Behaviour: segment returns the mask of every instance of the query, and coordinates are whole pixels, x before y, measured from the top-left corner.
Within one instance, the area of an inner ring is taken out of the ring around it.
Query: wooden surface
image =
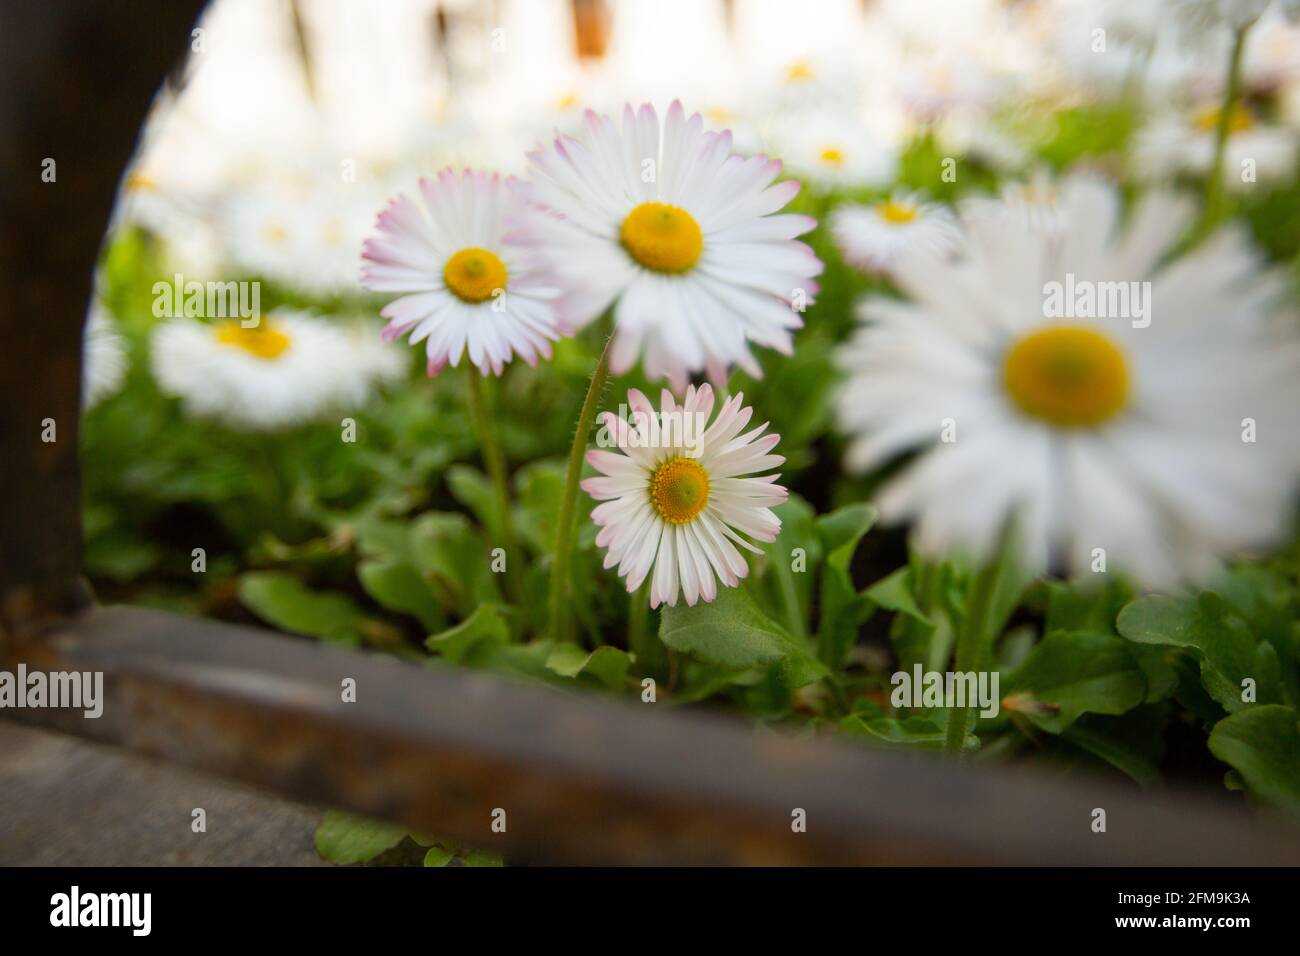
[[[17,658],[0,656],[0,667],[103,672],[104,712],[100,720],[53,709],[0,711],[0,716],[41,723],[266,787],[289,797],[352,810],[503,855],[512,862],[789,864],[794,863],[1157,865],[1300,864],[1300,829],[1190,794],[1147,793],[1080,775],[1062,779],[1018,769],[906,756],[843,742],[760,732],[741,719],[525,686],[462,669],[421,666],[363,653],[332,649],[269,632],[141,609],[96,608],[19,645]],[[1094,808],[1106,809],[1107,832],[1091,831]],[[806,813],[806,833],[791,830],[795,810]],[[356,702],[341,699],[345,679],[355,680]],[[506,832],[491,829],[498,809],[506,812]]]
[[[315,866],[326,865],[314,851],[313,836],[320,811],[248,788],[117,749],[50,732],[0,721],[0,791],[4,806],[0,818],[0,865],[110,866],[129,865]],[[192,811],[198,806],[207,812],[207,833],[191,831]]]

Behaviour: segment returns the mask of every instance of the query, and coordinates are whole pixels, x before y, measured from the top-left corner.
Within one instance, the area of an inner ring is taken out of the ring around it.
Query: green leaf
[[[1256,641],[1249,624],[1236,609],[1212,592],[1203,592],[1194,598],[1155,596],[1144,598],[1127,605],[1119,615],[1118,629],[1125,638],[1138,643],[1190,648],[1199,656],[1202,682],[1208,694],[1231,714],[1248,706],[1242,699],[1242,681],[1248,677],[1256,681],[1258,703],[1280,703],[1280,692],[1275,673],[1260,673],[1260,665],[1270,666],[1256,654]]]
[[[482,472],[468,465],[456,464],[447,468],[444,473],[444,478],[453,497],[472,512],[489,532],[492,540],[501,540],[501,519],[495,500],[495,496],[490,479]]]
[[[422,575],[429,579],[445,605],[455,607],[462,618],[469,616],[480,603],[500,601],[500,595],[495,574],[491,572],[489,550],[483,538],[463,515],[429,512],[416,519],[410,527],[410,545],[413,562]]]
[[[1143,706],[1117,717],[1085,714],[1061,734],[1061,738],[1113,766],[1144,787],[1153,785],[1159,781],[1159,765],[1164,753],[1163,733],[1168,719],[1168,707]]]
[[[1141,704],[1146,694],[1146,680],[1126,642],[1121,638],[1086,632],[1053,632],[1044,638],[1003,685],[1004,709],[1017,709],[1045,731],[1060,734],[1084,713],[1121,714]],[[1019,707],[1010,703],[1018,698]]]
[[[1044,631],[1090,631],[1096,633],[1115,633],[1115,621],[1120,610],[1132,597],[1131,588],[1116,579],[1111,579],[1102,587],[1051,581],[1046,583],[1048,602]]]
[[[563,677],[576,678],[585,673],[606,687],[615,690],[623,687],[632,658],[621,649],[606,645],[589,652],[575,644],[563,643],[555,646],[546,661],[547,669]]]
[[[414,565],[406,561],[390,559],[373,559],[362,562],[358,568],[358,577],[364,589],[378,604],[387,609],[409,614],[419,619],[426,631],[435,632],[442,629],[446,622],[444,612],[431,587],[422,577]]]
[[[768,551],[767,561],[776,594],[771,595],[771,610],[781,618],[789,634],[801,635],[806,633],[806,626],[811,614],[812,588],[816,570],[821,560],[821,540],[815,528],[815,512],[808,503],[796,495],[791,495],[787,500],[771,510],[782,522],[781,532]],[[796,551],[801,551],[802,571],[795,571]]]
[[[904,566],[867,588],[864,594],[875,604],[887,610],[908,615],[923,625],[931,625],[930,621],[916,603],[914,595],[912,568]]]
[[[489,852],[477,850],[467,851],[464,857],[463,862],[466,867],[503,867],[504,863],[501,856]]]
[[[856,640],[858,627],[865,618],[869,605],[854,587],[849,571],[853,556],[861,540],[876,519],[876,510],[868,505],[859,503],[846,506],[817,519],[816,526],[826,556],[822,570],[818,622],[818,656],[832,668],[840,668]]]
[[[452,663],[474,664],[476,660],[509,643],[509,631],[507,623],[498,607],[490,604],[479,605],[472,615],[460,624],[427,639],[425,645],[430,651],[440,654]]]
[[[454,859],[454,853],[439,845],[434,845],[429,848],[425,856],[423,863],[424,867],[445,867]]]
[[[760,610],[746,590],[739,588],[722,588],[715,602],[699,604],[693,608],[682,605],[664,608],[661,615],[660,636],[667,647],[691,655],[699,660],[732,670],[737,670],[780,663],[791,688],[802,686],[827,675],[826,667],[814,657],[805,641],[794,637]]]
[[[942,750],[945,742],[945,731],[930,717],[917,715],[903,718],[877,717],[866,719],[859,715],[854,714],[844,718],[839,725],[840,732],[848,737],[861,738],[871,743],[931,751]],[[967,735],[963,749],[970,750],[978,749],[979,743],[975,735]]]
[[[315,833],[315,847],[320,855],[331,862],[344,865],[367,862],[400,843],[407,834],[404,828],[386,822],[356,816],[333,810],[326,812]]]
[[[1235,769],[1251,793],[1265,802],[1295,812],[1300,812],[1300,727],[1295,709],[1279,705],[1252,705],[1219,721],[1209,737],[1209,749],[1218,758]]]
[[[358,642],[364,616],[352,600],[344,594],[312,591],[290,574],[283,572],[248,572],[240,578],[239,591],[241,601],[258,616],[279,629],[333,641]]]

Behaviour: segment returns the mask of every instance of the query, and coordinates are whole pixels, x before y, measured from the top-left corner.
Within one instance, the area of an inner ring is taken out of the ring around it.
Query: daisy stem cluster
[[[1205,203],[1199,233],[1203,236],[1209,233],[1222,217],[1224,202],[1224,167],[1233,114],[1241,93],[1243,60],[1246,39],[1252,24],[1248,23],[1235,30],[1226,78],[1224,98],[1217,117],[1215,132],[1214,157],[1205,187]]]
[[[482,378],[475,366],[467,362],[465,367],[468,384],[469,404],[483,459],[492,484],[502,541],[509,561],[515,562],[517,570],[522,557],[517,545],[511,512],[511,502],[505,458],[492,427],[484,394]],[[522,607],[527,599],[520,571],[506,571],[506,586],[512,599]]]
[[[554,640],[566,640],[568,628],[569,573],[573,548],[573,535],[577,495],[589,436],[594,423],[599,403],[609,372],[611,337],[605,343],[593,374],[579,415],[569,456],[565,483],[557,526],[555,548],[551,571],[548,604],[548,634]]]

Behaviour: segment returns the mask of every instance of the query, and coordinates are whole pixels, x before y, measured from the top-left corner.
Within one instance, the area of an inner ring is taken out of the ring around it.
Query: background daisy
[[[882,491],[878,502],[885,517],[914,520],[917,545],[930,555],[961,548],[982,557],[990,551],[1006,516],[1019,514],[1025,556],[1031,567],[1087,571],[1102,547],[1110,563],[1148,584],[1163,585],[1213,570],[1215,554],[1272,542],[1285,529],[1297,472],[1300,345],[1293,327],[1274,323],[1272,310],[1285,288],[1278,276],[1260,272],[1256,257],[1240,234],[1226,230],[1168,266],[1159,265],[1191,220],[1192,205],[1166,194],[1150,195],[1135,208],[1124,231],[1117,230],[1120,205],[1116,188],[1091,177],[1074,177],[1058,189],[1067,227],[1062,235],[1013,227],[1013,217],[967,217],[964,256],[955,263],[921,251],[901,262],[894,277],[912,301],[870,300],[860,313],[867,326],[843,350],[839,363],[851,377],[839,400],[839,421],[852,436],[847,463],[857,470],[871,469],[907,449],[922,453]],[[1137,329],[1129,318],[1044,317],[1046,283],[1063,280],[1068,272],[1080,280],[1150,280],[1150,326]]]
[[[838,206],[832,214],[830,221],[832,233],[845,260],[869,272],[886,271],[907,249],[924,248],[940,253],[954,249],[961,238],[955,217],[947,207],[926,201],[921,194],[902,191],[869,206],[849,203]]]
[[[401,373],[401,365],[359,347],[354,335],[340,326],[303,313],[278,312],[264,315],[256,327],[244,328],[238,318],[206,322],[185,318],[169,319],[154,330],[151,339],[151,368],[162,391],[180,398],[188,415],[214,419],[239,428],[270,429],[318,419],[333,410],[354,408],[365,402],[376,384]]]

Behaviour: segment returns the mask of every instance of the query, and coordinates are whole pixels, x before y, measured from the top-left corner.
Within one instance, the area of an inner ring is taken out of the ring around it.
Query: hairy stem
[[[567,473],[559,515],[551,574],[548,605],[548,634],[553,640],[562,641],[568,638],[570,569],[573,547],[573,536],[577,494],[590,432],[594,422],[600,397],[608,377],[611,337],[605,344],[591,379],[577,423],[569,456]]]

